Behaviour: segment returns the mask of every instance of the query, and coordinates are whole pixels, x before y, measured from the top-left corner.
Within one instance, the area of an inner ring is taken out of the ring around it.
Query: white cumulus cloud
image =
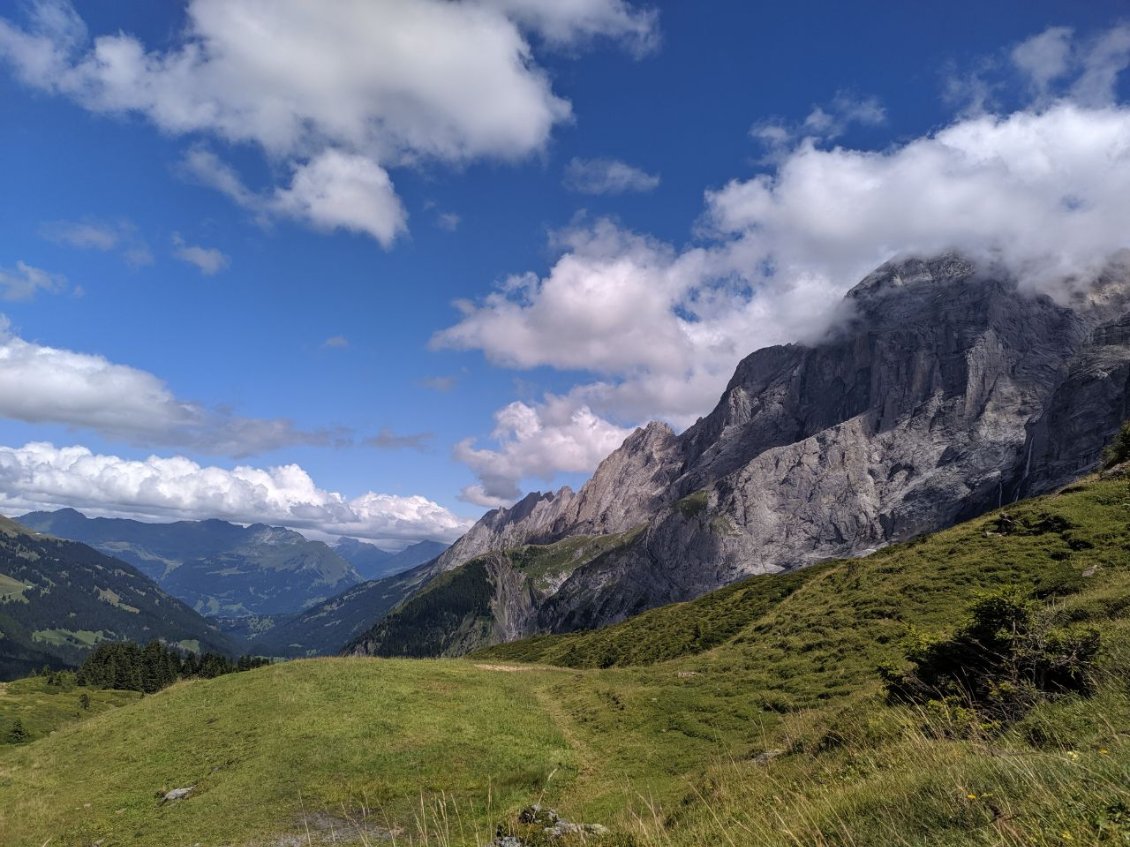
[[[24,340],[11,332],[7,319],[0,315],[0,416],[33,424],[48,423],[96,431],[108,437],[143,446],[162,445],[189,447],[209,454],[242,456],[296,444],[332,445],[345,438],[343,432],[303,431],[287,420],[247,418],[179,399],[160,378],[149,372],[112,362],[101,356],[46,346]]]
[[[534,476],[549,481],[558,471],[588,471],[619,445],[630,432],[596,416],[586,407],[577,407],[566,399],[548,397],[546,402],[535,407],[519,402],[512,403],[497,412],[492,437],[498,444],[498,450],[477,448],[472,438],[462,441],[455,447],[455,456],[474,470],[481,482],[463,489],[462,498],[475,504],[492,508],[510,503],[519,496],[518,482],[525,476]]]
[[[399,234],[406,229],[406,214],[386,170],[365,156],[343,153],[337,150],[326,150],[313,159],[295,168],[290,187],[278,190],[266,207],[280,214],[308,222],[317,229],[328,230],[342,229],[370,235],[388,248]]]
[[[520,370],[545,367],[591,375],[566,393],[521,406],[523,426],[499,424],[493,435],[499,449],[473,448],[466,441],[455,454],[476,472],[483,503],[514,497],[524,477],[551,477],[554,470],[591,470],[605,453],[576,451],[559,463],[539,447],[575,431],[573,415],[592,416],[587,431],[609,434],[657,417],[683,427],[710,410],[742,356],[770,344],[817,339],[838,316],[843,294],[876,266],[894,257],[957,250],[1005,264],[1031,288],[1066,297],[1065,279],[1086,280],[1130,248],[1130,107],[1100,102],[1126,62],[1119,28],[1073,49],[1069,70],[1059,70],[1053,42],[1020,52],[1021,60],[1067,93],[1008,114],[969,114],[930,134],[879,151],[822,146],[819,139],[781,131],[781,150],[762,172],[707,191],[697,242],[683,247],[666,244],[603,221],[564,233],[556,239],[561,253],[546,275],[517,274],[480,300],[459,302],[460,321],[433,336],[433,347],[482,351],[493,363]]]
[[[73,507],[94,514],[162,521],[219,518],[240,523],[262,522],[335,536],[342,535],[396,543],[433,539],[451,542],[472,524],[423,496],[401,496],[370,492],[352,498],[319,488],[305,470],[294,464],[265,468],[238,466],[232,469],[200,465],[184,457],[132,459],[96,454],[82,446],[57,447],[43,442],[16,447],[0,447],[0,511],[12,515],[27,510]]]
[[[405,216],[387,170],[426,160],[459,163],[482,157],[512,160],[542,149],[554,125],[571,119],[571,105],[554,93],[525,33],[532,32],[552,44],[573,45],[603,35],[641,51],[656,43],[656,14],[637,10],[623,0],[564,0],[554,4],[521,0],[343,0],[188,0],[185,28],[166,49],[151,49],[134,36],[121,32],[91,37],[69,0],[32,0],[24,25],[0,17],[0,61],[6,61],[26,85],[68,97],[93,112],[141,114],[169,135],[205,134],[229,144],[252,144],[292,171],[291,185],[252,193],[229,166],[210,167],[210,183],[238,201],[270,214],[288,215],[323,230],[341,228],[370,235],[386,246],[405,228]]]

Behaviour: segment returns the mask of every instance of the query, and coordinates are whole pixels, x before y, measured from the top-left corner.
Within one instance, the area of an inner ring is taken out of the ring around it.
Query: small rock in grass
[[[765,751],[753,757],[754,764],[766,764],[770,761],[781,756],[785,755],[786,751],[779,749],[770,749],[772,750]]]
[[[189,786],[187,787],[177,788],[169,791],[163,795],[162,802],[171,802],[181,800],[186,798],[190,795],[194,788],[194,786]]]

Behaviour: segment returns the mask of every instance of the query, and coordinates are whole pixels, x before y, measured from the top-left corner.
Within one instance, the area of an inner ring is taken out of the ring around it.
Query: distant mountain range
[[[107,556],[86,545],[37,533],[5,518],[0,518],[0,680],[16,678],[45,665],[55,667],[78,664],[90,647],[102,640],[132,640],[142,643],[158,639],[193,650],[233,654],[239,651],[235,644],[193,610],[158,587],[154,582],[125,562]]]
[[[260,622],[259,631],[240,632],[246,640],[248,653],[291,658],[337,654],[347,644],[358,637],[404,599],[420,589],[433,574],[430,562],[407,571],[357,585],[296,615]]]
[[[370,543],[360,541],[352,538],[342,537],[332,546],[334,551],[353,566],[358,573],[366,580],[375,580],[401,573],[436,558],[446,550],[448,545],[429,540],[422,541],[411,545],[396,553],[384,550]]]
[[[352,538],[340,538],[332,547],[290,530],[258,524],[246,527],[219,520],[149,523],[117,518],[90,518],[71,508],[50,512],[32,512],[17,519],[29,529],[86,544],[133,567],[217,625],[231,643],[240,644],[248,651],[277,657],[334,654],[422,584],[424,578],[411,572],[445,552],[447,545],[425,540],[394,553]]]
[[[832,558],[854,556],[946,526],[1015,500],[1056,489],[1094,468],[1130,410],[1130,282],[1125,268],[1113,268],[1090,287],[1077,286],[1058,301],[1034,292],[1006,270],[951,255],[887,263],[859,283],[844,299],[844,320],[818,343],[777,346],[756,351],[740,363],[715,409],[680,435],[658,422],[635,431],[579,491],[531,494],[513,507],[491,511],[436,561],[427,584],[349,646],[348,652],[363,655],[457,655],[484,645],[607,625],[659,605],[690,599],[749,575],[785,571]]]
[[[324,543],[309,540],[295,531],[260,524],[244,527],[219,520],[185,521],[163,524],[113,518],[89,518],[70,508],[51,512],[33,512],[17,519],[21,524],[38,531],[88,544],[104,553],[126,561],[159,584],[164,590],[189,604],[202,615],[234,617],[291,614],[322,601],[364,581],[362,577],[349,562]]]

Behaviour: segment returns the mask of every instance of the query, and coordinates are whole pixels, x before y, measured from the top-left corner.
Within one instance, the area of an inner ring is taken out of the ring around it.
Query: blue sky
[[[681,428],[709,410],[740,356],[766,344],[812,339],[834,319],[838,298],[865,272],[893,254],[955,248],[993,253],[1049,292],[1066,273],[1099,264],[1127,246],[1118,221],[1130,181],[1125,101],[1130,42],[1123,2],[912,3],[629,3],[624,0],[355,0],[316,4],[238,0],[79,2],[28,0],[0,10],[0,192],[0,417],[0,511],[69,505],[91,512],[157,519],[216,516],[375,539],[389,547],[429,536],[451,541],[477,515],[532,488],[580,483],[632,427],[659,416]]]

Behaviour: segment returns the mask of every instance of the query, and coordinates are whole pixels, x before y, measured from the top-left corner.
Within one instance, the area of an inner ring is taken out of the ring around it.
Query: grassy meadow
[[[779,845],[1130,845],[1130,483],[1114,479],[1086,483],[860,559],[827,563],[797,573],[754,578],[689,603],[657,609],[608,629],[501,645],[461,660],[322,659],[291,662],[207,681],[191,681],[86,718],[43,722],[31,743],[0,745],[0,844],[9,845],[217,845],[276,847],[319,844],[486,845],[523,805],[541,800],[572,820],[607,825],[611,832],[583,843],[643,847]],[[953,709],[888,704],[879,668],[902,665],[909,640],[951,633],[965,622],[976,598],[1007,586],[1037,600],[1060,627],[1094,627],[1101,635],[1095,694],[1050,697],[1009,726],[988,726]],[[187,799],[162,803],[164,791],[194,785]],[[6,710],[23,701],[19,682],[0,701]]]

